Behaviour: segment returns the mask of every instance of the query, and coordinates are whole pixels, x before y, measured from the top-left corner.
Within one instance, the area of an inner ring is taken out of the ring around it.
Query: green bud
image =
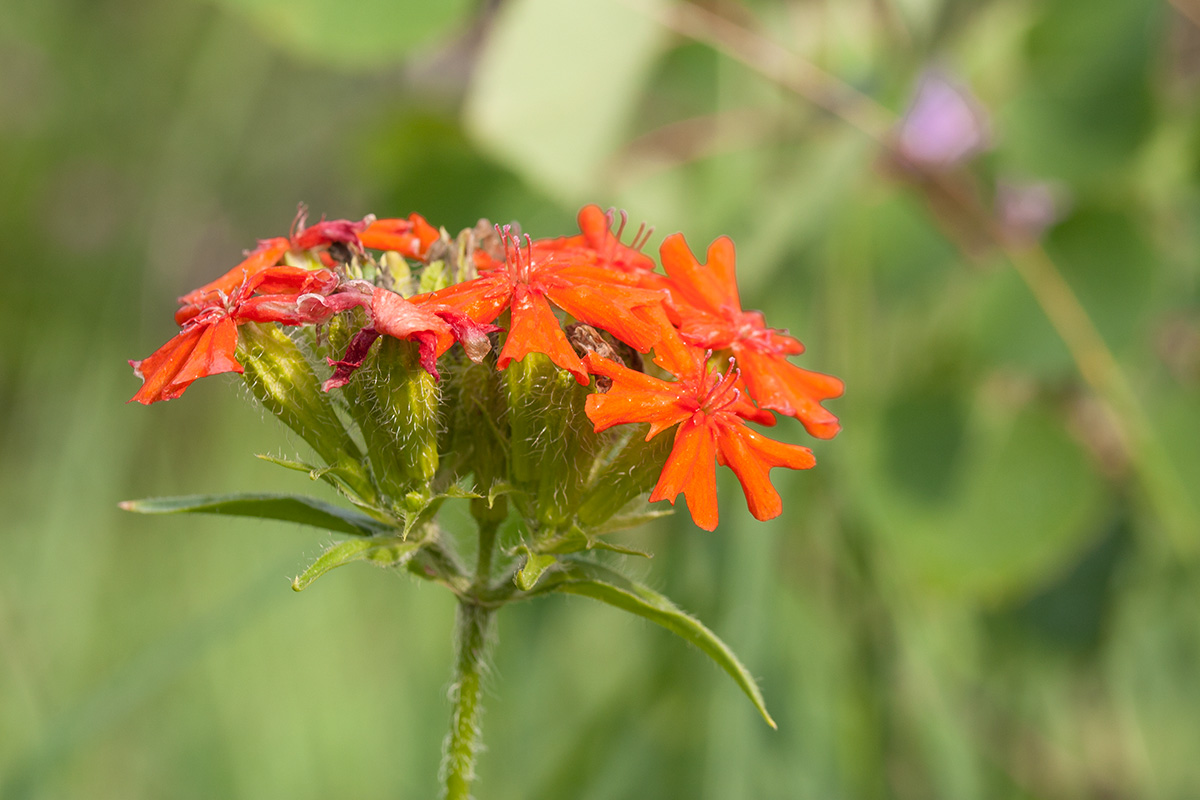
[[[240,326],[238,357],[244,368],[243,378],[252,393],[263,406],[303,438],[329,466],[335,467],[350,489],[367,501],[374,497],[374,491],[362,463],[362,454],[339,418],[310,363],[290,337],[275,325],[247,323]]]
[[[599,439],[584,411],[588,387],[581,386],[570,372],[560,369],[551,385],[546,410],[537,505],[539,522],[546,526],[560,527],[569,523],[578,508],[588,474],[599,446]]]
[[[509,397],[510,451],[510,479],[519,488],[535,491],[539,480],[549,394],[558,371],[547,356],[537,353],[529,353],[522,361],[510,363],[504,372]]]
[[[412,295],[415,284],[410,266],[401,254],[393,251],[387,251],[380,257],[380,271],[387,279],[383,285],[387,286],[390,282],[390,288],[406,298]]]
[[[400,501],[413,491],[426,495],[438,466],[437,432],[438,391],[433,379],[419,364],[416,344],[382,336],[372,356],[354,376],[350,384],[358,383],[361,389],[350,402],[365,405],[365,421],[361,429],[381,486],[396,500]]]
[[[433,261],[424,268],[419,281],[419,292],[423,294],[436,291],[451,284],[451,276],[444,261]]]
[[[536,499],[535,517],[540,526],[556,528],[569,523],[577,507],[599,443],[584,412],[584,403],[589,389],[578,384],[571,373],[557,369],[547,357],[541,354],[531,353],[521,362],[511,364],[506,371],[510,406],[510,475],[514,483]]]
[[[443,402],[448,422],[439,448],[443,454],[439,485],[450,485],[469,474],[473,475],[475,490],[486,496],[495,484],[507,480],[508,439],[505,421],[507,396],[501,374],[496,370],[494,356],[476,364],[463,357],[456,358],[453,351],[443,361]],[[485,498],[471,500],[472,515],[479,521],[500,522],[507,516],[507,500],[502,496],[491,503]]]
[[[584,526],[595,527],[605,522],[632,500],[653,491],[673,444],[673,434],[669,431],[661,433],[649,442],[643,441],[649,425],[639,425],[633,428],[624,442],[604,465],[597,469],[589,482],[578,511],[578,519]]]

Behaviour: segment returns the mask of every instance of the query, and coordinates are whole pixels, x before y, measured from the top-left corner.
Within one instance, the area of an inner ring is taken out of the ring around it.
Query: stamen
[[[641,251],[649,241],[652,235],[654,230],[653,226],[646,226],[643,222],[639,227],[638,233],[631,242],[631,246],[634,250]]]
[[[525,234],[526,244],[526,255],[527,253],[526,263],[522,275],[523,279],[528,281],[531,276],[533,258],[532,251],[532,240],[529,234]]]
[[[504,255],[505,265],[509,264],[511,259],[510,250],[510,243],[511,225],[500,226],[496,224],[495,228],[503,246],[504,250]]]
[[[732,356],[729,360],[729,368],[712,389],[708,393],[701,405],[706,412],[710,414],[720,411],[737,401],[741,394],[734,386],[740,376],[740,371],[735,366],[735,360]]]
[[[289,238],[294,239],[306,228],[306,224],[308,208],[304,202],[299,202],[297,208],[297,213],[293,220],[289,233]]]

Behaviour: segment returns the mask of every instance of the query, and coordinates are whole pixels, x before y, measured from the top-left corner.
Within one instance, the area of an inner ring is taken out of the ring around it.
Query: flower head
[[[597,432],[621,423],[650,423],[647,440],[672,427],[678,426],[673,447],[649,501],[666,499],[673,503],[682,492],[696,525],[711,531],[718,525],[715,467],[717,461],[732,468],[741,483],[751,512],[757,519],[770,519],[781,513],[781,501],[769,479],[769,469],[775,465],[804,470],[816,464],[809,448],[775,442],[747,428],[743,420],[760,418],[761,413],[737,388],[739,375],[731,360],[725,374],[714,372],[708,365],[708,352],[687,345],[671,330],[664,330],[661,348],[656,349],[656,362],[676,375],[676,382],[668,382],[633,370],[590,352],[584,359],[590,371],[612,381],[609,392],[588,396],[585,409]]]
[[[840,396],[844,390],[840,379],[799,368],[789,362],[787,357],[804,352],[803,345],[784,331],[768,328],[762,313],[742,310],[736,282],[734,245],[728,237],[720,237],[709,246],[706,264],[700,264],[680,234],[673,234],[663,241],[660,251],[663,264],[669,278],[681,336],[688,343],[697,347],[732,351],[752,397],[762,407],[799,419],[808,431],[819,438],[831,438],[841,429],[837,418],[820,405],[822,401]]]
[[[545,353],[559,368],[571,371],[583,386],[590,382],[589,374],[567,339],[550,303],[585,323],[600,327],[641,352],[647,352],[657,341],[658,331],[634,313],[637,308],[662,303],[663,294],[633,286],[624,273],[595,263],[593,259],[574,248],[537,247],[529,237],[522,245],[506,227],[502,232],[505,245],[505,261],[485,264],[478,278],[412,298],[413,304],[457,310],[478,323],[491,323],[507,309],[511,312],[511,325],[497,365],[501,369],[532,352]]]

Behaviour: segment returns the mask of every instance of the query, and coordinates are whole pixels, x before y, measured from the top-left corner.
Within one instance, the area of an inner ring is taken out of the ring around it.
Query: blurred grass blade
[[[541,592],[555,591],[590,597],[655,622],[694,645],[711,658],[738,684],[772,728],[778,727],[766,709],[762,695],[754,679],[727,645],[714,633],[693,617],[676,607],[669,599],[607,567],[585,561],[564,561],[566,569],[547,582]]]
[[[359,536],[372,536],[390,528],[365,515],[304,496],[280,494],[231,494],[227,495],[194,495],[125,501],[119,504],[123,510],[146,514],[200,513],[260,518],[299,523],[336,532]]]
[[[422,544],[421,542],[406,542],[397,537],[390,537],[384,540],[364,539],[349,540],[332,545],[300,575],[293,579],[292,588],[297,592],[302,591],[320,576],[333,569],[355,561],[369,561],[378,565],[390,567],[401,566],[413,557]]]

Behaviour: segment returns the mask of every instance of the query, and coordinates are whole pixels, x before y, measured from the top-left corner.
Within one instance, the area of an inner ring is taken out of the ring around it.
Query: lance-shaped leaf
[[[666,597],[627,578],[614,570],[592,562],[563,559],[563,571],[544,577],[541,585],[533,594],[560,592],[590,597],[650,620],[674,633],[697,647],[716,662],[741,688],[771,727],[776,728],[776,724],[767,711],[760,691],[754,679],[733,653],[731,649],[703,624],[677,607]]]
[[[194,495],[125,501],[119,504],[123,510],[146,514],[200,513],[261,518],[298,523],[336,532],[359,536],[371,536],[390,529],[386,525],[358,512],[342,508],[309,497],[281,494],[231,494],[227,495]]]
[[[292,586],[293,590],[298,592],[304,589],[320,576],[333,569],[355,561],[367,561],[383,567],[396,567],[404,565],[414,556],[423,543],[415,541],[407,542],[397,537],[388,537],[381,539],[352,539],[332,545],[301,574],[293,579]]]

